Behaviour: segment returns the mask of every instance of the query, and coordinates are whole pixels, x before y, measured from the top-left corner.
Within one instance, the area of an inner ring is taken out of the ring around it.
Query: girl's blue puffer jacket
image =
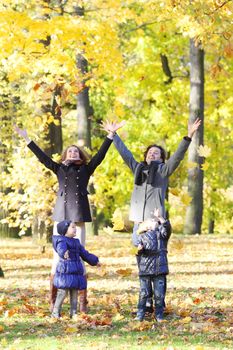
[[[86,278],[83,274],[84,272],[82,263],[80,257],[85,261],[91,265],[94,266],[98,264],[98,257],[93,254],[90,254],[80,243],[79,239],[71,238],[65,236],[57,235],[53,235],[52,238],[53,246],[55,250],[59,256],[59,261],[57,266],[55,275],[54,280],[54,286],[61,289],[66,289],[73,288],[81,290],[87,288]],[[67,250],[69,251],[69,259],[64,259],[64,255]]]

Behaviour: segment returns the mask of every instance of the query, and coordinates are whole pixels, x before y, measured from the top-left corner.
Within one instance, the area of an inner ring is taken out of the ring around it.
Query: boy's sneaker
[[[142,322],[144,319],[144,317],[138,316],[137,316],[133,319],[136,321]]]
[[[56,313],[52,313],[51,316],[51,318],[58,319],[60,319],[60,315]]]

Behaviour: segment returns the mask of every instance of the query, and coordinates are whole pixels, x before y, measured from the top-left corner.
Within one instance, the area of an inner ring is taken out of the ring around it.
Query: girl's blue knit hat
[[[69,226],[70,226],[71,221],[65,220],[60,222],[57,225],[57,230],[58,234],[65,236],[63,235],[65,235],[67,231]]]

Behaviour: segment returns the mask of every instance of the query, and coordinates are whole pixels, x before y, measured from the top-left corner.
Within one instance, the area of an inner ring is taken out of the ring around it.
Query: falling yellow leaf
[[[57,104],[60,105],[61,103],[61,97],[58,95],[56,95],[55,98]]]
[[[4,330],[4,328],[1,324],[0,326],[0,332],[3,332]]]
[[[113,226],[113,230],[120,231],[124,229],[124,222],[122,213],[120,209],[118,208],[114,211],[112,219]]]
[[[211,148],[205,145],[206,146],[200,145],[197,151],[199,155],[199,156],[207,158],[208,157],[211,155]]]

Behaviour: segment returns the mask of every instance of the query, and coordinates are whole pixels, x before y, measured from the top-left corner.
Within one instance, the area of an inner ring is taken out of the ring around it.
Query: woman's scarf
[[[77,165],[81,165],[82,164],[82,160],[73,160],[69,159],[62,162],[62,164],[66,166],[68,166],[72,164]]]

